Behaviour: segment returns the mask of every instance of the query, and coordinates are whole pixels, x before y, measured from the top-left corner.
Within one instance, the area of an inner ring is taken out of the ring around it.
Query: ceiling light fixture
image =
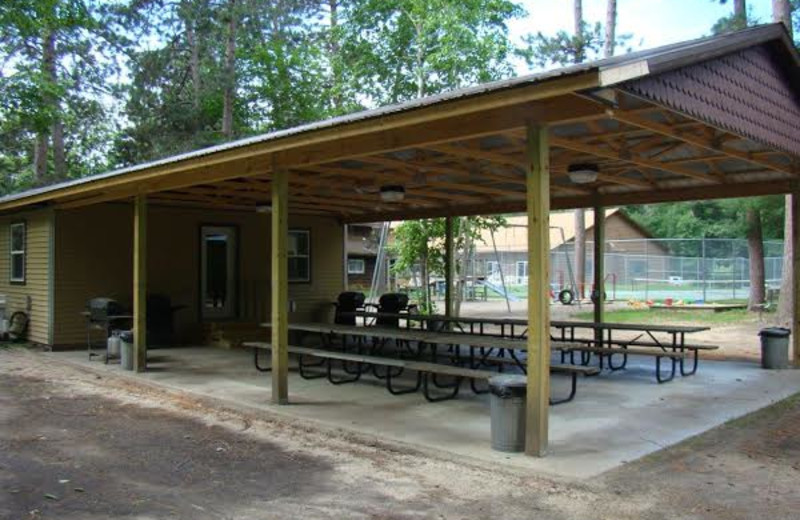
[[[596,164],[582,163],[568,165],[567,173],[570,180],[576,184],[586,184],[595,182],[598,177],[598,168]]]
[[[380,187],[380,197],[382,201],[387,202],[399,202],[403,200],[405,195],[405,190],[403,186],[395,185],[388,185]]]

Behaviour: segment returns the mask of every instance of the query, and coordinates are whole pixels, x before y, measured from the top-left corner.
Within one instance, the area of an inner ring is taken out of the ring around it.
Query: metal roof
[[[309,134],[326,129],[345,127],[350,124],[378,119],[396,114],[409,112],[458,100],[479,97],[523,87],[591,73],[599,73],[602,86],[609,86],[710,59],[745,48],[770,42],[776,43],[778,51],[791,63],[789,73],[793,82],[798,80],[800,59],[783,24],[769,24],[719,36],[703,38],[636,52],[600,60],[450,91],[439,94],[277,131],[250,137],[149,162],[118,169],[104,173],[33,189],[0,198],[0,211],[4,204],[43,194],[52,194],[54,198],[64,189],[139,172],[232,150],[275,141],[302,134]]]

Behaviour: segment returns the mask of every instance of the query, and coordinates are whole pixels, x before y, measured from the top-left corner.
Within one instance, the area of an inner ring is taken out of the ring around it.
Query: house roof
[[[778,23],[711,38],[701,39],[472,87],[249,138],[1,198],[0,212],[44,204],[66,209],[147,194],[154,203],[250,210],[269,201],[271,174],[278,169],[290,169],[290,206],[297,213],[333,215],[350,222],[456,214],[498,213],[525,209],[525,128],[532,123],[549,126],[552,165],[551,204],[555,208],[622,203],[780,193],[794,189],[800,148],[800,105],[798,93],[799,58],[784,28]],[[596,161],[602,169],[597,184],[585,188],[572,185],[565,175],[567,163],[588,160]],[[377,196],[377,189],[386,182],[404,185],[408,197],[400,204],[382,203]]]

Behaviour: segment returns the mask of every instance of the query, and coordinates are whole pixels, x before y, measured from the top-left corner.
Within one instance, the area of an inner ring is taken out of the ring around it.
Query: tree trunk
[[[585,289],[585,282],[586,266],[585,262],[586,256],[585,210],[581,208],[575,210],[574,217],[574,226],[575,232],[574,236],[575,272],[575,283],[576,297],[580,299],[584,299]]]
[[[784,23],[791,37],[793,31],[792,26],[792,8],[790,0],[772,0],[772,20],[777,23],[779,22]]]
[[[61,134],[59,156],[60,162],[59,166],[63,166],[63,130],[61,126],[56,124],[58,120],[57,100],[53,93],[54,88],[57,83],[55,36],[51,30],[46,29],[42,36],[42,57],[41,68],[44,79],[45,92],[42,98],[43,102],[42,109],[46,111],[46,116],[51,122],[48,129],[40,128],[37,133],[34,155],[34,170],[36,183],[40,185],[47,184],[49,142],[54,131],[59,130]]]
[[[200,66],[199,47],[196,38],[196,33],[194,27],[194,22],[190,19],[185,19],[185,29],[187,44],[190,50],[190,71],[192,80],[193,94],[193,106],[195,110],[199,110],[200,106],[201,77],[200,70]]]
[[[36,138],[34,150],[34,180],[37,185],[42,185],[45,183],[47,172],[47,164],[49,145],[48,147],[49,135],[47,132],[38,132]]]
[[[234,133],[233,128],[233,117],[235,98],[235,90],[236,86],[235,71],[236,38],[237,28],[237,9],[236,0],[229,0],[228,6],[229,16],[224,69],[225,76],[224,81],[222,132],[226,138],[231,139]]]
[[[793,320],[794,299],[793,274],[793,254],[792,225],[793,216],[792,213],[792,195],[785,195],[785,202],[784,243],[782,276],[776,320],[782,324],[790,324]]]
[[[607,0],[607,7],[605,33],[604,52],[604,57],[610,57],[614,55],[616,42],[617,3],[617,0]]]
[[[750,292],[748,304],[748,309],[752,311],[756,311],[760,310],[759,306],[763,304],[765,300],[765,280],[764,253],[761,218],[760,212],[754,208],[748,208],[746,212],[747,233],[747,237],[749,260],[749,270]]]
[[[794,298],[793,277],[793,239],[792,208],[793,204],[792,195],[786,195],[785,203],[783,270],[777,316],[779,323],[789,324],[793,321]],[[789,0],[772,0],[772,18],[774,22],[784,23],[791,37],[792,34],[791,7]]]
[[[44,97],[45,106],[48,111],[51,122],[50,134],[53,154],[53,176],[47,182],[57,182],[66,178],[66,160],[64,140],[64,129],[61,117],[60,103],[58,97],[50,91]],[[57,59],[55,36],[52,31],[48,31],[44,37],[43,44],[42,66],[46,81],[50,89],[54,89],[58,84]]]
[[[333,105],[337,113],[341,113],[343,108],[343,92],[341,64],[339,55],[340,51],[340,47],[338,35],[338,0],[328,0],[329,9],[330,13],[329,17],[330,29],[328,45],[329,61],[331,69],[332,81],[332,97]]]
[[[576,40],[575,41],[576,46],[575,51],[575,63],[582,63],[585,59],[585,47],[583,39],[583,17],[582,0],[574,0],[574,32]]]
[[[430,280],[428,260],[428,255],[426,251],[421,258],[421,279],[423,298],[423,308],[426,313],[431,313],[430,297],[429,286]]]
[[[422,26],[421,22],[415,22],[415,29],[417,45],[416,54],[417,80],[417,97],[424,97],[426,88],[425,81],[425,61],[423,41]]]
[[[53,159],[54,168],[52,181],[57,182],[65,180],[67,176],[65,147],[64,138],[64,127],[63,123],[57,114],[52,126],[52,137]]]
[[[472,244],[468,230],[469,226],[469,217],[461,217],[459,220],[459,228],[462,246],[460,268],[455,271],[459,274],[459,281],[456,300],[455,299],[454,314],[456,317],[460,316],[461,305],[466,288],[467,275],[467,271]]]

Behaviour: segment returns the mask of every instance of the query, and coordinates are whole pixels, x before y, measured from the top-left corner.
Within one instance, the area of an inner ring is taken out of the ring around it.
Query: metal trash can
[[[122,331],[119,335],[121,341],[120,346],[120,363],[123,370],[133,370],[134,365],[133,360],[134,351],[133,344],[133,331]]]
[[[789,344],[789,337],[791,332],[788,328],[773,327],[762,329],[759,333],[761,344],[761,350],[762,368],[767,369],[781,369],[788,368]]]
[[[525,444],[525,427],[526,389],[527,379],[525,375],[500,375],[489,378],[490,400],[491,434],[491,445],[492,449],[505,452],[519,452],[524,450]]]

